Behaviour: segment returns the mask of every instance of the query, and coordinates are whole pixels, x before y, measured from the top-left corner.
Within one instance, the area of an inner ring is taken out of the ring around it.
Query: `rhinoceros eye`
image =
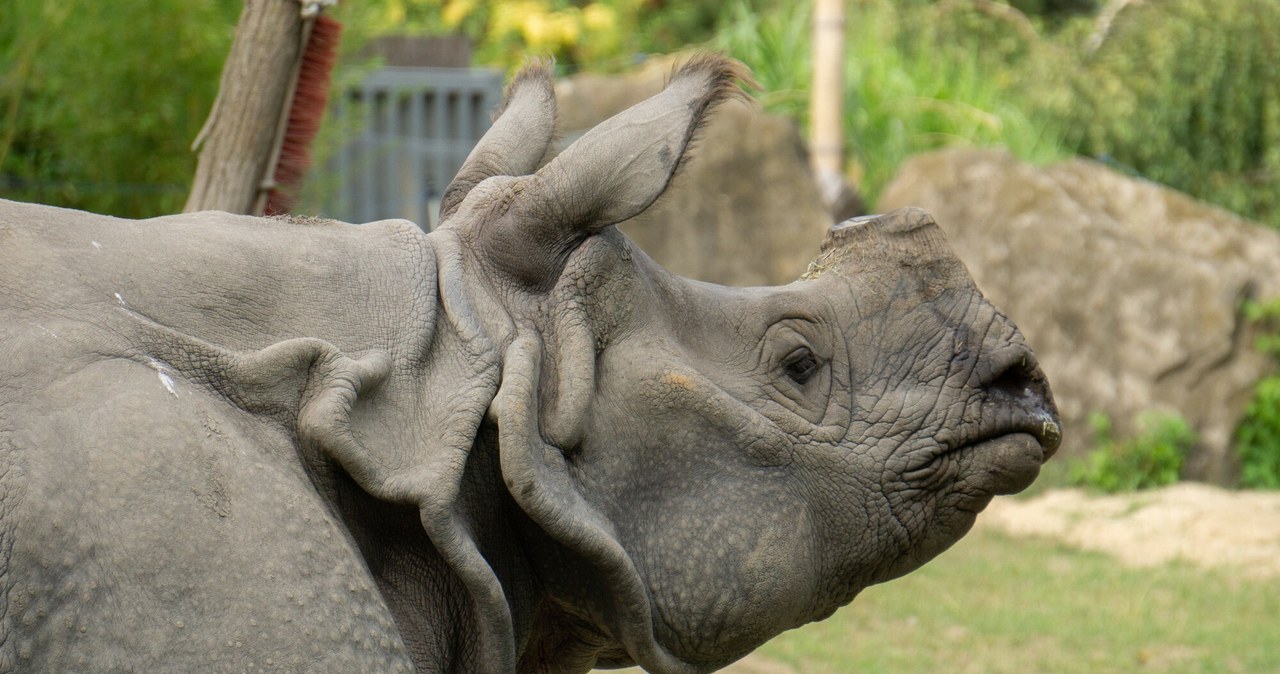
[[[816,356],[806,347],[800,347],[791,353],[784,362],[784,366],[787,376],[798,384],[802,385],[808,382],[817,373],[818,365]]]

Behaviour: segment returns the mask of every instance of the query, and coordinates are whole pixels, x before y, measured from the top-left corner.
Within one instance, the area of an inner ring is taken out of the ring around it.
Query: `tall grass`
[[[918,20],[930,10],[912,5],[874,1],[854,3],[848,16],[845,109],[845,130],[850,174],[871,202],[908,156],[924,151],[954,146],[1004,146],[1027,161],[1042,163],[1070,156],[1060,140],[1062,134],[1048,121],[1030,118],[1010,91],[1013,78],[992,72],[989,56],[960,47],[939,52],[939,44]],[[768,109],[790,115],[806,125],[811,58],[809,13],[788,8],[758,13],[744,0],[730,4],[714,44],[750,66],[766,92],[761,101]]]

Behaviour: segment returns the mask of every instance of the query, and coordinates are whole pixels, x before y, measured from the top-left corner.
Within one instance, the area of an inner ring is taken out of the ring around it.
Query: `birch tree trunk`
[[[260,207],[259,193],[271,187],[272,157],[277,146],[282,109],[289,102],[294,70],[302,48],[302,22],[298,0],[245,0],[245,7],[238,24],[232,47],[222,74],[219,92],[208,118],[193,147],[200,151],[192,189],[185,206],[184,211],[213,210],[252,214]]]

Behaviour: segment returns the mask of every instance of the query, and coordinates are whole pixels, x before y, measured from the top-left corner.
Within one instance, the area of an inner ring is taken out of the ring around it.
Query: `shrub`
[[[1237,449],[1241,462],[1241,485],[1250,488],[1280,489],[1280,376],[1270,376],[1259,382],[1237,433]]]
[[[1236,447],[1241,463],[1241,485],[1245,487],[1275,489],[1280,488],[1280,374],[1274,374],[1261,379],[1256,386],[1253,398],[1237,431]],[[1256,348],[1280,361],[1280,298],[1266,303],[1248,302],[1245,306],[1245,316],[1262,329],[1263,333],[1258,339]]]
[[[1113,437],[1111,421],[1105,414],[1095,413],[1090,416],[1090,423],[1094,430],[1097,449],[1070,466],[1067,479],[1071,484],[1099,489],[1108,492],[1128,491],[1163,486],[1177,482],[1185,459],[1196,440],[1195,433],[1181,416],[1173,413],[1150,411],[1138,417],[1136,435],[1120,442]]]
[[[74,0],[52,3],[41,0],[12,0],[0,12],[0,197],[41,202],[129,217],[145,217],[182,209],[197,156],[189,148],[209,111],[243,3],[239,0],[191,3],[184,0],[160,0],[148,3],[109,3]]]

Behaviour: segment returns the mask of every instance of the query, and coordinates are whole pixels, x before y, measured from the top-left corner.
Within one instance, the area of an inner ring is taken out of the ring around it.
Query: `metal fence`
[[[349,137],[329,163],[325,182],[331,187],[324,196],[322,210],[329,217],[359,223],[388,218],[406,218],[429,231],[436,223],[441,195],[473,147],[490,125],[490,114],[501,100],[503,80],[502,72],[478,69],[387,68],[373,72],[341,93],[333,111],[338,125]]]

